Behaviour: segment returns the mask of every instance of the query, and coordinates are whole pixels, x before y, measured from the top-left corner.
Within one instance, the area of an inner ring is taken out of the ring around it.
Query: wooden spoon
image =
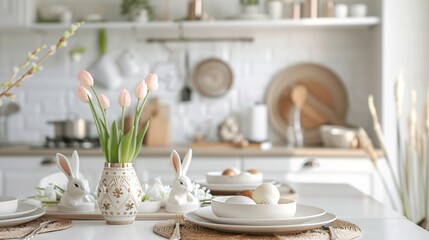
[[[291,98],[294,105],[301,111],[305,103],[307,98],[308,92],[305,86],[301,85],[296,85],[298,86],[294,86],[291,93]]]

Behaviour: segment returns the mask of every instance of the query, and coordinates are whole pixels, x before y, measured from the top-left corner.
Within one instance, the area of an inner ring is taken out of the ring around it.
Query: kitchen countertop
[[[350,157],[358,158],[367,157],[364,151],[360,149],[345,149],[323,148],[296,148],[292,149],[279,146],[273,146],[272,148],[265,150],[254,148],[248,148],[196,147],[193,148],[193,155],[199,157],[315,157]],[[38,146],[18,145],[0,147],[0,156],[40,156],[53,155],[60,151],[64,154],[71,154],[74,149],[70,148],[45,148]],[[140,156],[158,157],[169,156],[173,147],[142,147]],[[93,149],[77,149],[82,156],[103,156],[102,152],[100,148]],[[174,147],[179,153],[185,153],[189,147],[184,146]],[[378,151],[379,156],[382,156],[381,151]]]
[[[368,239],[372,240],[385,239],[393,240],[400,239],[429,239],[429,232],[416,225],[388,207],[355,189],[349,185],[343,184],[298,184],[294,186],[300,195],[299,203],[314,205],[325,209],[329,212],[336,214],[338,218],[352,222],[359,226],[363,233],[362,239]],[[153,233],[152,228],[157,221],[137,221],[130,225],[116,226],[106,225],[104,221],[73,221],[73,226],[69,229],[62,231],[42,234],[37,237],[41,240],[56,239],[101,239],[105,240],[126,238],[131,240],[154,239],[165,239]]]

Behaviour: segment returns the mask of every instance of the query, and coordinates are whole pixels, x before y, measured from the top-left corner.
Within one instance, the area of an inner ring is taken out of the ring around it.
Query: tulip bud
[[[77,88],[77,94],[80,101],[84,103],[88,103],[90,98],[91,100],[92,98],[92,97],[91,93],[82,85]]]
[[[94,80],[92,76],[88,71],[84,70],[80,72],[79,72],[77,76],[78,80],[80,81],[81,85],[87,88],[92,87],[94,84]]]
[[[126,89],[124,89],[120,92],[118,100],[119,104],[122,108],[126,108],[130,105],[131,101],[130,94]]]
[[[143,99],[147,95],[148,87],[145,81],[144,80],[140,80],[142,81],[139,81],[135,88],[135,95],[137,98],[138,99]]]
[[[101,106],[104,110],[108,109],[110,106],[110,102],[107,96],[103,94],[102,93],[99,97],[99,99]]]
[[[146,80],[145,80],[148,87],[148,90],[152,92],[157,90],[158,86],[158,79],[157,74],[150,73],[146,78]]]

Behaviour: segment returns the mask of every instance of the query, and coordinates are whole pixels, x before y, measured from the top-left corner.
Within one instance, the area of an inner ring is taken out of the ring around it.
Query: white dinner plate
[[[14,226],[31,221],[40,217],[44,215],[45,214],[45,210],[43,209],[39,209],[39,208],[34,211],[24,216],[19,217],[10,219],[0,220],[0,227],[5,227]]]
[[[221,231],[225,232],[244,233],[258,234],[277,233],[299,232],[311,229],[318,228],[324,225],[335,221],[337,217],[331,213],[326,213],[319,217],[315,218],[310,221],[303,223],[299,224],[287,225],[275,225],[263,226],[247,225],[243,225],[221,224],[212,222],[208,220],[197,215],[195,211],[185,214],[185,218],[189,221],[195,224],[212,229]]]
[[[37,207],[31,204],[25,203],[19,203],[17,210],[15,212],[6,214],[0,214],[0,220],[7,219],[15,218],[20,217],[35,211],[37,208]]]
[[[279,219],[249,219],[229,218],[225,218],[216,216],[213,212],[210,206],[200,208],[195,211],[196,214],[201,217],[216,223],[226,224],[245,225],[262,225],[266,226],[281,225],[292,225],[304,223],[321,216],[327,212],[324,210],[316,207],[304,205],[297,205],[297,208],[295,216],[291,218]]]
[[[250,190],[254,189],[262,183],[246,184],[215,184],[209,183],[204,179],[199,179],[201,180],[196,180],[195,182],[213,191],[239,191]],[[275,185],[278,187],[282,186],[279,182],[272,180],[264,180],[263,183],[270,183]]]

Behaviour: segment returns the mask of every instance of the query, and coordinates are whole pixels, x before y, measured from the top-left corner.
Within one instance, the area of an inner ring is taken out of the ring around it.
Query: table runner
[[[56,220],[57,221],[48,225],[39,232],[39,234],[67,229],[72,226],[72,221],[67,219],[62,219],[46,217],[41,217],[30,222],[24,223],[16,226],[10,227],[0,227],[0,239],[19,238],[24,236],[33,230],[38,227],[41,222],[52,220]]]
[[[271,235],[256,235],[233,233],[228,233],[210,229],[197,225],[185,220],[185,224],[180,227],[182,240],[198,240],[202,239],[207,240],[221,239],[230,240],[252,240],[256,239],[261,240],[270,240],[274,239],[283,240],[329,240],[330,238],[329,231],[321,228],[313,229],[298,233],[279,234]],[[338,237],[342,240],[348,240],[355,239],[362,236],[362,231],[358,226],[350,222],[342,220],[337,220],[333,222],[333,226]],[[175,220],[168,220],[157,223],[153,228],[154,233],[166,238],[170,238],[174,230],[175,224]]]

